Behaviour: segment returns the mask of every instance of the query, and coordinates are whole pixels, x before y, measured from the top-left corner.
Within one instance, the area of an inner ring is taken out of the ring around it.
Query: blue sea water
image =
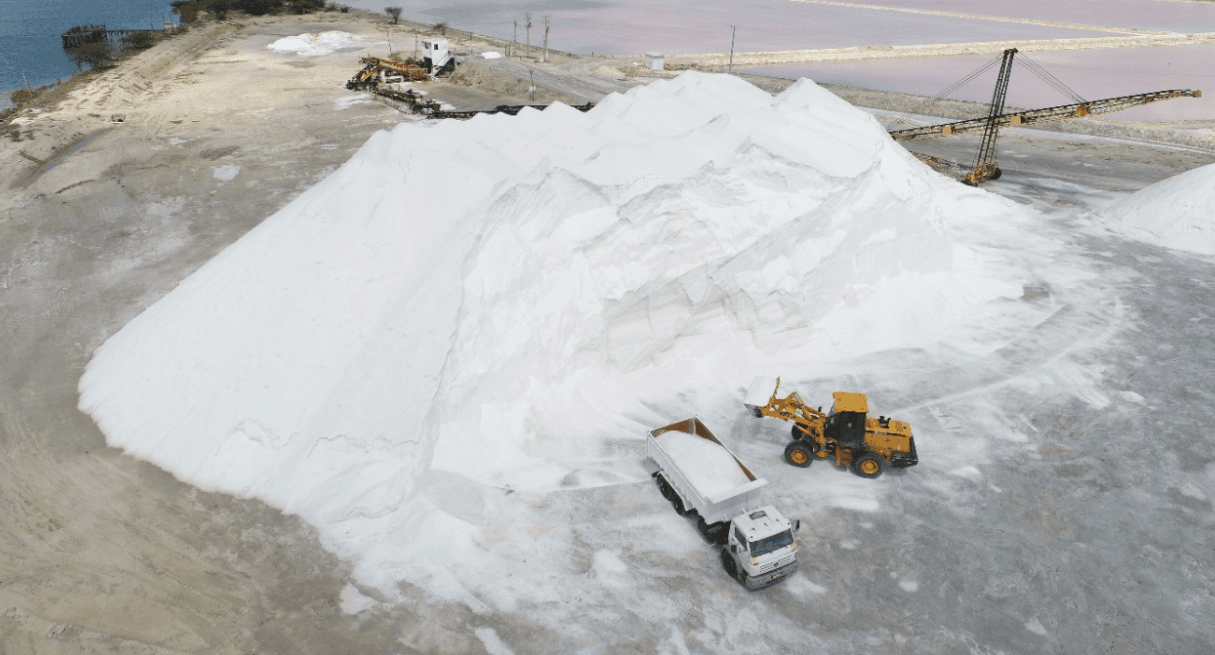
[[[61,34],[77,24],[103,24],[112,29],[161,29],[165,20],[175,20],[168,0],[0,0],[0,109],[10,106],[10,92],[27,84],[33,87],[70,77],[77,69],[69,62],[62,49]]]

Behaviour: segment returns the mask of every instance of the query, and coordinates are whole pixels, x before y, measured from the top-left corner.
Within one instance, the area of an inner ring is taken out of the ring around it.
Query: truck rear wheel
[[[656,476],[656,483],[662,496],[667,500],[671,500],[673,493],[669,485],[663,476],[660,474]]]
[[[810,466],[814,459],[814,455],[809,445],[801,441],[794,441],[785,448],[784,457],[785,461],[792,465],[803,468]]]
[[[851,467],[853,472],[858,476],[871,479],[879,477],[885,470],[887,466],[885,461],[879,454],[872,452],[867,452],[855,458],[852,463]]]

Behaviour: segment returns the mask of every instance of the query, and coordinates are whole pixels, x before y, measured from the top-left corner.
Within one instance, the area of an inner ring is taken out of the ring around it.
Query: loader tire
[[[787,463],[802,468],[809,467],[814,460],[814,454],[811,448],[805,443],[801,441],[795,441],[786,446],[784,453],[784,458]]]
[[[861,477],[870,479],[879,477],[887,468],[887,464],[881,456],[873,452],[867,452],[858,456],[852,461],[851,468],[854,473]]]

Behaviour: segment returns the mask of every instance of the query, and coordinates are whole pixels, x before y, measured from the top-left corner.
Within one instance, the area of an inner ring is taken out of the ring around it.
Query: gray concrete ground
[[[193,41],[140,69],[140,61],[96,84],[105,91],[7,131],[0,212],[0,653],[306,653],[485,652],[471,627],[489,623],[515,652],[656,652],[669,632],[616,607],[579,625],[599,634],[592,642],[541,626],[529,609],[483,617],[405,589],[413,601],[348,615],[337,604],[352,566],[326,552],[309,526],[261,502],[203,491],[106,446],[104,437],[77,408],[76,383],[94,348],[216,253],[346,160],[369,135],[404,118],[382,104],[349,102],[340,82],[354,72],[339,63],[267,60],[263,46],[278,36],[337,29],[375,33],[377,26],[328,16],[253,21],[238,29],[198,30]],[[680,580],[716,575],[711,564],[651,561],[649,572],[667,583],[687,634],[720,621],[708,608],[744,608],[758,620],[754,631],[713,643],[689,640],[690,651],[874,653],[1196,653],[1215,650],[1212,529],[1215,487],[1213,357],[1211,260],[1078,231],[1068,213],[1215,160],[1211,151],[1021,130],[1005,135],[1000,156],[1005,176],[987,188],[1046,211],[1044,226],[1099,272],[1093,293],[1053,291],[1062,309],[1025,339],[992,353],[943,364],[930,353],[895,353],[902,379],[942,389],[933,410],[907,410],[940,432],[980,429],[966,418],[974,389],[1029,427],[1030,444],[998,450],[981,468],[986,482],[944,497],[906,473],[889,507],[875,515],[836,510],[820,513],[805,540],[804,574],[827,588],[819,601],[799,604],[780,586],[766,596]],[[1112,404],[1100,410],[1058,394],[997,385],[1060,357],[1075,358],[1099,375]],[[648,486],[579,491],[551,502],[590,540],[592,523],[619,511],[651,511],[663,502]],[[736,433],[750,436],[736,448],[748,462],[774,458],[784,431],[746,422],[740,413]],[[565,75],[587,78],[572,89],[551,81],[554,91],[589,97],[633,82],[589,77],[593,69]],[[856,385],[893,399],[903,397],[876,372],[890,363],[859,362]],[[804,640],[762,636],[765,613],[805,628]],[[961,162],[974,144],[941,140],[916,147]],[[775,467],[773,488],[798,475],[846,475],[827,468]],[[109,125],[107,97],[133,97],[127,124]],[[1077,341],[1110,333],[1100,349],[1075,351]],[[788,493],[781,505],[812,507],[815,500]],[[1100,301],[1120,298],[1120,314]]]

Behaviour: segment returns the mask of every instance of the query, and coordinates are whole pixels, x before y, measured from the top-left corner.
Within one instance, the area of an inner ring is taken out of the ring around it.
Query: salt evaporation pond
[[[1204,97],[1173,99],[1105,115],[1101,119],[1146,121],[1212,120],[1215,116],[1215,71],[1208,62],[1215,61],[1215,45],[1196,45],[1029,53],[1029,57],[1086,99],[1091,100],[1171,89],[1199,89],[1204,91]],[[836,63],[746,69],[746,72],[796,79],[806,77],[821,83],[927,96],[933,96],[999,55],[972,56]],[[1041,80],[1024,67],[1015,65],[1010,80],[1006,105],[1025,108],[1039,108],[1075,102]],[[998,69],[998,64],[948,97],[955,99],[990,102]]]
[[[1103,26],[1131,29],[1187,33],[1215,31],[1215,6],[1202,2],[1146,0],[1119,0],[1113,3],[1106,0],[1070,0],[1063,2],[1048,0],[1025,0],[1018,2],[976,2],[972,0],[876,0],[867,4],[909,9],[942,11]]]
[[[658,3],[625,0],[612,3],[556,2],[537,9],[535,4],[436,2],[403,5],[402,17],[426,23],[447,22],[451,27],[524,43],[526,36],[524,12],[532,12],[531,44],[539,45],[543,38],[542,15],[550,15],[550,46],[577,54],[637,55],[653,51],[670,54],[731,51],[731,25],[738,25],[736,47],[739,52],[828,48],[874,45],[902,45],[1019,39],[1072,38],[1111,36],[1111,32],[883,11],[850,6],[771,0],[744,0],[740,2],[685,0]],[[380,11],[392,2],[366,0],[351,5]]]
[[[409,121],[375,135],[345,164],[215,257],[99,347],[80,382],[80,407],[96,420],[110,443],[203,488],[262,499],[317,526],[323,545],[354,563],[357,579],[399,600],[401,581],[474,607],[552,602],[562,588],[590,594],[568,531],[544,531],[543,507],[571,490],[652,483],[641,464],[645,433],[674,420],[741,407],[740,385],[775,370],[818,370],[870,353],[929,346],[948,334],[950,349],[989,349],[993,329],[1019,330],[1042,320],[1044,309],[1022,301],[1023,288],[1051,278],[1057,245],[1039,234],[1036,214],[1010,201],[939,176],[912,157],[869,115],[807,81],[775,97],[733,76],[689,73],[605,99],[587,114],[563,106],[458,121]],[[820,505],[873,509],[882,486],[832,482]],[[543,586],[530,575],[504,576],[537,555],[553,565]],[[692,537],[671,547],[697,549],[700,537]]]
[[[1095,0],[1068,2],[976,3],[957,0],[902,0],[867,3],[821,3],[792,0],[679,0],[671,2],[559,0],[541,5],[523,0],[507,0],[491,4],[472,0],[430,1],[403,5],[403,17],[426,23],[446,22],[453,27],[506,39],[525,40],[524,12],[532,12],[531,43],[539,44],[543,34],[542,15],[550,15],[550,45],[577,54],[634,54],[657,50],[668,54],[730,51],[730,26],[737,25],[739,52],[830,48],[872,45],[905,45],[1015,39],[1075,38],[1120,35],[1122,30],[1140,29],[1187,33],[1215,31],[1215,3],[1161,2],[1154,0],[1125,0],[1112,4]],[[1070,29],[1046,24],[1034,24],[894,11],[888,8],[955,12],[964,15],[1070,23],[1113,30]],[[377,11],[397,3],[387,0],[354,0],[350,5]]]

